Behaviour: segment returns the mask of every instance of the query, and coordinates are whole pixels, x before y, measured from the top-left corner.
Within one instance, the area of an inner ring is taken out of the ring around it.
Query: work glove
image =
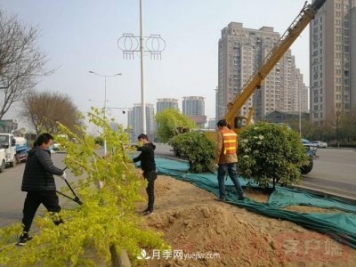
[[[61,179],[65,180],[66,178],[66,174],[64,170],[63,173],[63,174],[59,176]]]

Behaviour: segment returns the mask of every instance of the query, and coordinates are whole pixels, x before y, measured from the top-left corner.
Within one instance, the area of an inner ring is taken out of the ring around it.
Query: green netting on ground
[[[314,206],[324,208],[333,209],[337,209],[342,211],[356,213],[356,206],[355,204],[336,197],[324,197],[314,193],[311,193],[301,189],[296,189],[281,187],[276,187],[276,189],[270,197],[269,196],[268,205],[272,207],[281,208],[294,205],[307,206]]]
[[[337,241],[348,245],[356,249],[356,213],[356,206],[335,197],[331,197],[325,198],[300,189],[299,190],[282,187],[277,187],[270,197],[268,203],[259,203],[247,198],[243,201],[237,201],[236,193],[233,188],[228,186],[232,184],[229,178],[226,182],[227,188],[227,201],[231,204],[244,208],[248,210],[265,216],[287,220],[293,222],[302,226],[328,235]],[[174,177],[181,180],[189,182],[218,196],[218,187],[216,174],[208,173],[198,174],[188,173],[188,163],[164,158],[156,158],[157,168],[158,173]],[[336,214],[314,213],[305,213],[283,210],[284,207],[297,205],[312,206],[330,209],[337,209],[341,212]],[[239,177],[239,180],[242,186],[246,186],[246,181]]]

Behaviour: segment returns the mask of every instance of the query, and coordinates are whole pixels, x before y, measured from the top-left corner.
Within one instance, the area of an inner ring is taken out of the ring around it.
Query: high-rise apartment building
[[[356,0],[328,0],[319,11],[310,25],[310,99],[311,121],[317,124],[322,124],[326,122],[333,124],[338,120],[341,114],[347,114],[356,108]]]
[[[217,122],[215,118],[211,118],[208,120],[208,124],[207,128],[210,129],[216,129],[217,125],[216,126]]]
[[[167,108],[169,108],[179,110],[178,105],[178,99],[170,98],[164,98],[160,99],[157,99],[157,107],[156,112],[158,113],[163,110]]]
[[[141,104],[134,104],[134,107],[130,108],[128,111],[128,128],[132,129],[131,132],[130,140],[133,142],[137,141],[137,136],[143,132],[142,123],[142,111]],[[155,127],[154,116],[154,105],[152,104],[146,103],[145,107],[146,109],[146,128],[148,137],[153,140],[154,136]]]
[[[198,127],[204,128],[204,124],[207,122],[207,118],[205,114],[205,102],[204,97],[198,96],[190,96],[186,97],[183,97],[182,108],[182,113],[187,116],[191,118],[196,123]]]
[[[227,104],[233,101],[240,92],[251,76],[262,63],[265,58],[280,38],[280,34],[274,31],[272,27],[265,26],[257,30],[255,29],[243,28],[243,23],[232,22],[222,30],[219,42],[218,75],[218,82],[216,106],[216,118],[223,118],[227,111]],[[302,112],[306,112],[308,108],[307,105],[302,105],[303,99],[307,98],[307,91],[300,72],[295,63],[295,58],[289,49],[282,58],[276,65],[265,79],[261,89],[256,90],[240,111],[240,115],[248,116],[249,108],[253,106],[255,110],[254,120],[259,120],[264,119],[266,115],[276,110],[286,112],[298,112],[302,107]]]

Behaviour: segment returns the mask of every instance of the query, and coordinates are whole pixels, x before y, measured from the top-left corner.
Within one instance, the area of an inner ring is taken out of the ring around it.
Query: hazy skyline
[[[38,41],[39,48],[48,55],[47,69],[56,69],[55,73],[42,79],[35,89],[42,91],[46,90],[62,92],[69,95],[81,111],[88,111],[91,106],[104,106],[104,78],[89,74],[89,70],[104,75],[111,75],[119,72],[123,75],[107,79],[107,106],[113,107],[128,108],[141,101],[140,74],[140,62],[138,53],[133,60],[124,59],[122,52],[117,45],[117,40],[125,33],[139,34],[139,0],[107,1],[91,0],[61,1],[39,0],[35,1],[25,0],[2,0],[0,4],[1,9],[10,15],[17,15],[18,19],[27,25],[36,27],[42,32]],[[145,87],[146,103],[156,104],[157,98],[178,98],[181,110],[182,97],[187,96],[205,96],[206,115],[210,118],[215,117],[215,91],[218,81],[218,41],[221,35],[221,30],[233,21],[243,23],[243,27],[259,29],[263,26],[270,26],[282,35],[303,7],[305,0],[252,0],[248,1],[236,0],[183,0],[179,1],[155,0],[147,1],[143,0],[143,9],[144,35],[160,34],[166,43],[166,49],[162,53],[162,60],[151,60],[149,55],[145,55]],[[292,47],[292,54],[296,56],[297,67],[301,69],[306,85],[309,85],[309,29],[308,26]],[[117,121],[126,124],[128,118],[119,110],[111,110]],[[16,114],[13,109],[5,118],[15,118]]]

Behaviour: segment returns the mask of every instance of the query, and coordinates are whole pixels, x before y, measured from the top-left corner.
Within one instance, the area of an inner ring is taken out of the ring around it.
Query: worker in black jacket
[[[157,179],[156,166],[154,156],[154,151],[156,147],[153,143],[149,142],[147,135],[142,133],[138,136],[139,146],[137,146],[137,151],[141,151],[140,155],[132,160],[135,162],[141,162],[141,168],[143,171],[143,176],[148,182],[146,189],[148,196],[148,206],[146,210],[144,210],[144,215],[149,215],[153,212],[154,202],[154,184],[156,177]]]
[[[59,176],[63,179],[67,178],[65,172],[61,169],[55,167],[51,159],[49,148],[52,145],[54,137],[47,133],[44,133],[39,136],[35,142],[33,148],[28,153],[26,164],[23,177],[21,190],[27,192],[27,195],[24,203],[22,224],[23,222],[23,232],[19,239],[17,245],[23,246],[27,242],[33,238],[28,235],[35,214],[40,204],[43,204],[50,213],[55,224],[57,225],[63,222],[58,213],[62,209],[59,205],[59,199],[56,193],[56,184],[53,175]]]

